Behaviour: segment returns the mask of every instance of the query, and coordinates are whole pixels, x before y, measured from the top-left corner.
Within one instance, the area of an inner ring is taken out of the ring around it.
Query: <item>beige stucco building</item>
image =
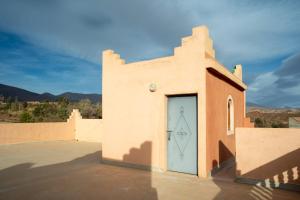
[[[111,50],[103,51],[103,79],[103,89],[102,94],[103,102],[103,134],[102,151],[103,159],[107,162],[121,163],[134,166],[149,168],[156,170],[165,171],[169,170],[196,174],[203,177],[209,176],[213,170],[235,155],[235,127],[252,127],[251,123],[245,116],[245,92],[247,87],[242,80],[242,65],[236,65],[232,73],[216,60],[212,40],[209,36],[208,29],[201,26],[193,29],[192,35],[182,39],[181,46],[175,48],[172,56],[131,63],[126,63],[120,56]],[[197,170],[187,170],[189,163]],[[195,105],[189,102],[195,101]]]

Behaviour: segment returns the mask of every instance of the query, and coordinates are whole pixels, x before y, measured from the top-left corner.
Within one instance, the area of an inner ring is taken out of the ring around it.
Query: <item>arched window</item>
[[[227,132],[228,136],[229,134],[233,134],[234,132],[234,103],[232,98],[229,94],[229,96],[227,100]]]

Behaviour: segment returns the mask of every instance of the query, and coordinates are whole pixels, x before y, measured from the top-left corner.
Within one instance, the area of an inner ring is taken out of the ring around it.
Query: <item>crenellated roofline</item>
[[[149,62],[158,61],[162,61],[170,59],[177,56],[184,56],[191,49],[196,50],[198,56],[205,60],[205,67],[208,69],[213,69],[224,76],[232,81],[246,91],[247,87],[245,83],[243,83],[242,76],[242,65],[236,65],[232,73],[225,67],[216,60],[215,55],[215,51],[213,47],[213,40],[210,38],[208,28],[205,26],[200,26],[192,29],[192,35],[185,37],[181,38],[181,45],[174,48],[174,53],[172,56],[156,58],[154,59],[129,63],[122,59],[120,55],[112,50],[107,50],[103,51],[103,63],[107,61],[115,66],[119,66],[139,64],[145,64]]]

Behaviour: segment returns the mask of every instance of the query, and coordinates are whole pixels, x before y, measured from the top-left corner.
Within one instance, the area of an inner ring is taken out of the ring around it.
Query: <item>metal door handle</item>
[[[167,130],[168,138],[169,141],[171,138],[171,133],[172,131],[171,130]]]

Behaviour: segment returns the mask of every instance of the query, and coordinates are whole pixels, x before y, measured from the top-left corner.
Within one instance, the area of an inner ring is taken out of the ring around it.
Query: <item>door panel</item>
[[[168,170],[180,172],[193,174],[197,174],[197,100],[196,96],[185,96],[181,97],[169,97],[168,100],[168,131],[167,129],[168,135]]]

